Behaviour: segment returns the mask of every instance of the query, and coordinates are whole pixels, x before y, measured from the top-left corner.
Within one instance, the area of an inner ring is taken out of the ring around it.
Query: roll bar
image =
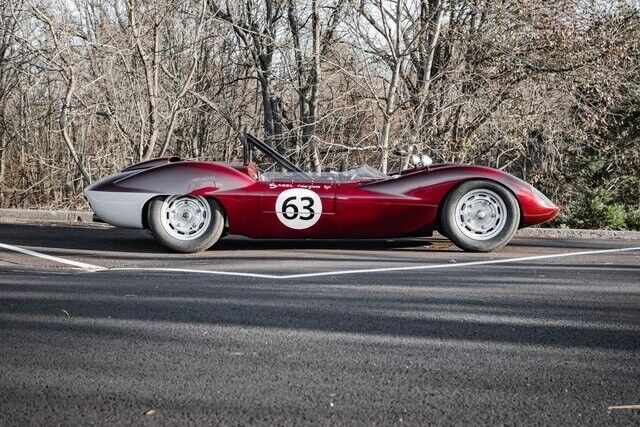
[[[255,148],[273,158],[278,163],[291,172],[298,172],[307,175],[305,171],[281,155],[269,145],[249,133],[246,132],[241,134],[241,139],[243,143],[243,150],[244,164],[247,165],[253,161],[253,152]]]

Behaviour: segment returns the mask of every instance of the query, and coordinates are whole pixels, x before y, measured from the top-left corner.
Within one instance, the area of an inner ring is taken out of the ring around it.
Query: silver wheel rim
[[[502,198],[494,192],[486,189],[476,189],[468,192],[458,201],[456,208],[456,224],[459,230],[466,236],[475,240],[488,240],[499,234],[504,228],[507,222],[507,214],[506,206]]]
[[[171,236],[177,239],[185,241],[197,239],[203,235],[208,228],[211,221],[211,209],[207,201],[202,196],[170,196],[164,200],[161,211],[161,224],[164,230]]]

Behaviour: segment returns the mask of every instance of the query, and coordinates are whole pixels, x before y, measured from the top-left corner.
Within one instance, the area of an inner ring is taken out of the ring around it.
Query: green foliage
[[[638,208],[634,210],[629,212],[627,216],[627,225],[628,229],[633,230],[640,230],[640,208]]]
[[[553,225],[564,227],[592,229],[640,230],[640,177],[628,177],[622,180],[614,179],[605,180],[601,186],[593,188],[585,188],[585,181],[581,181],[579,185],[574,188],[575,199],[568,202]],[[586,171],[593,173],[594,169],[587,167]]]
[[[580,228],[602,228],[625,229],[627,214],[624,206],[618,203],[614,202],[612,192],[602,188],[597,188],[593,190],[587,190],[580,195],[574,204],[570,205],[569,212],[574,219],[575,223],[580,224]]]

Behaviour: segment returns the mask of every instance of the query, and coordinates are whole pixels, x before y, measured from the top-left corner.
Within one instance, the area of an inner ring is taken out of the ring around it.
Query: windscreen
[[[368,165],[364,165],[357,168],[342,172],[307,172],[303,174],[296,172],[288,172],[268,171],[262,173],[260,179],[264,181],[278,180],[295,181],[309,181],[332,182],[375,180],[388,179],[388,176],[382,173],[376,169]]]

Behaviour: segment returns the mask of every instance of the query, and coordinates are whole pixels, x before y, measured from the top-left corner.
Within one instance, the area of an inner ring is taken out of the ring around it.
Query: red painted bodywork
[[[131,166],[120,173],[104,179],[91,186],[94,191],[155,193],[161,195],[191,194],[214,198],[223,206],[228,223],[228,233],[258,238],[382,238],[430,235],[437,226],[439,209],[450,191],[464,181],[475,179],[491,180],[503,185],[515,195],[521,210],[520,227],[535,225],[552,219],[560,211],[557,206],[547,204],[537,196],[532,186],[507,173],[487,167],[446,164],[403,171],[400,176],[383,180],[368,180],[343,182],[278,180],[266,181],[257,180],[258,172],[255,164],[248,165],[213,162],[182,161],[176,158],[162,158]],[[275,200],[280,193],[289,188],[310,188],[320,196],[323,208],[320,220],[310,228],[299,230],[289,228],[280,222],[275,213]]]

